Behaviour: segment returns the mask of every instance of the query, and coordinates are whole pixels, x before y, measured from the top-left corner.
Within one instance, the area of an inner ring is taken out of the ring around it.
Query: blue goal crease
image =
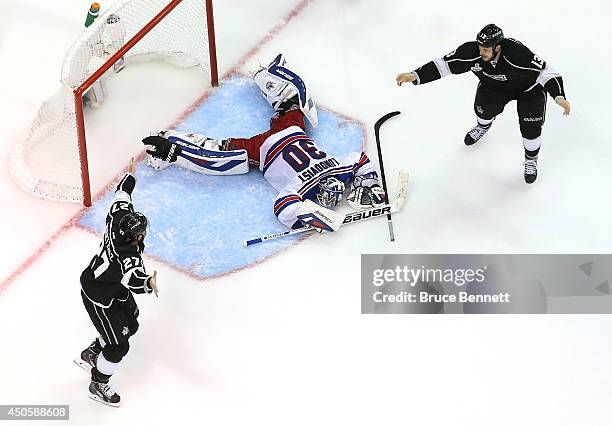
[[[273,240],[246,248],[242,241],[287,230],[273,214],[273,206],[277,193],[266,181],[255,167],[245,175],[223,176],[203,175],[174,166],[158,172],[146,166],[146,161],[141,161],[136,170],[137,184],[133,196],[134,207],[148,217],[151,226],[146,241],[146,252],[190,274],[205,278],[237,270],[258,262],[293,245],[300,239],[299,235]],[[272,109],[265,101],[253,81],[243,77],[235,77],[225,81],[206,101],[177,126],[177,130],[204,134],[212,138],[249,137],[268,130]],[[364,131],[361,124],[319,107],[319,126],[307,129],[309,136],[326,152],[339,156],[363,149]],[[79,221],[80,225],[99,234],[103,234],[105,217],[114,194],[114,188],[96,202]]]

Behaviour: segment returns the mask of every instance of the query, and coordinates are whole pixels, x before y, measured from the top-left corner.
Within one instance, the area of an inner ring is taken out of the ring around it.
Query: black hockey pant
[[[137,319],[139,312],[133,296],[130,291],[126,300],[121,300],[115,299],[109,307],[102,307],[95,304],[81,291],[82,300],[93,324],[106,344],[102,351],[104,358],[113,363],[119,363],[129,350],[129,344],[128,339],[135,334],[139,326]]]
[[[478,117],[484,120],[491,120],[501,113],[506,105],[512,100],[516,100],[521,134],[526,139],[533,140],[540,136],[545,119],[546,107],[546,92],[542,90],[523,94],[516,95],[493,91],[484,87],[479,83],[476,93],[474,105],[474,111]]]

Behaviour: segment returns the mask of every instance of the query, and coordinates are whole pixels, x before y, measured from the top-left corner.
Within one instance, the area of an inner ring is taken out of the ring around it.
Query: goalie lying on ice
[[[196,172],[221,175],[248,173],[248,163],[258,166],[266,179],[279,193],[274,204],[274,213],[284,225],[296,229],[307,224],[322,230],[333,231],[339,227],[344,217],[331,210],[341,201],[346,185],[351,182],[348,204],[357,211],[385,204],[385,195],[378,181],[378,174],[364,152],[353,152],[342,158],[337,158],[322,151],[305,133],[304,116],[315,126],[317,122],[316,108],[302,80],[293,72],[286,67],[282,55],[278,55],[270,65],[255,72],[254,79],[263,95],[275,111],[268,131],[249,138],[232,138],[224,140],[214,140],[202,135],[170,131],[163,131],[143,139],[148,155],[148,164],[158,170],[167,167],[172,163]]]

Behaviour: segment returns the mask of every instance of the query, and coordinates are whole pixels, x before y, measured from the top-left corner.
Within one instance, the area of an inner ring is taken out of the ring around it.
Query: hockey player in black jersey
[[[156,282],[156,271],[150,276],[145,271],[141,257],[148,225],[146,217],[141,213],[135,212],[130,198],[136,182],[134,175],[136,165],[132,157],[127,173],[117,186],[116,192],[106,219],[106,230],[100,245],[100,252],[93,257],[90,263],[81,275],[81,296],[89,316],[100,336],[94,340],[75,362],[84,369],[91,372],[91,381],[89,386],[90,398],[108,405],[119,406],[121,397],[110,388],[109,379],[115,372],[120,362],[129,350],[129,338],[135,334],[139,326],[137,319],[139,311],[132,293],[158,293]]]
[[[397,85],[410,82],[417,85],[431,82],[451,74],[459,74],[471,71],[478,77],[479,81],[474,104],[474,108],[477,118],[477,125],[466,134],[464,141],[466,145],[473,145],[489,130],[496,116],[502,112],[506,104],[512,100],[516,100],[525,154],[524,178],[527,183],[533,183],[537,177],[537,161],[541,143],[541,133],[545,118],[547,93],[564,109],[564,115],[570,114],[570,104],[565,98],[562,76],[520,42],[511,38],[505,38],[502,29],[493,24],[489,24],[478,33],[475,41],[466,42],[442,58],[431,61],[411,72],[399,74],[396,78]]]

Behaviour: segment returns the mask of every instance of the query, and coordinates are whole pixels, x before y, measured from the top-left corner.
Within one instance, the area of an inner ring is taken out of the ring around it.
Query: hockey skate
[[[485,126],[479,124],[471,129],[466,135],[464,139],[465,145],[469,146],[474,144],[482,138],[491,127],[491,123]]]
[[[524,165],[524,178],[526,183],[529,184],[534,183],[537,178],[537,158],[526,158]]]
[[[81,352],[80,358],[74,359],[74,363],[89,373],[92,368],[96,367],[96,362],[98,354],[95,352],[96,344],[95,340],[91,345]]]
[[[89,386],[90,398],[91,399],[104,404],[115,407],[120,407],[120,396],[115,392],[112,389],[108,383],[103,383],[92,380]]]

